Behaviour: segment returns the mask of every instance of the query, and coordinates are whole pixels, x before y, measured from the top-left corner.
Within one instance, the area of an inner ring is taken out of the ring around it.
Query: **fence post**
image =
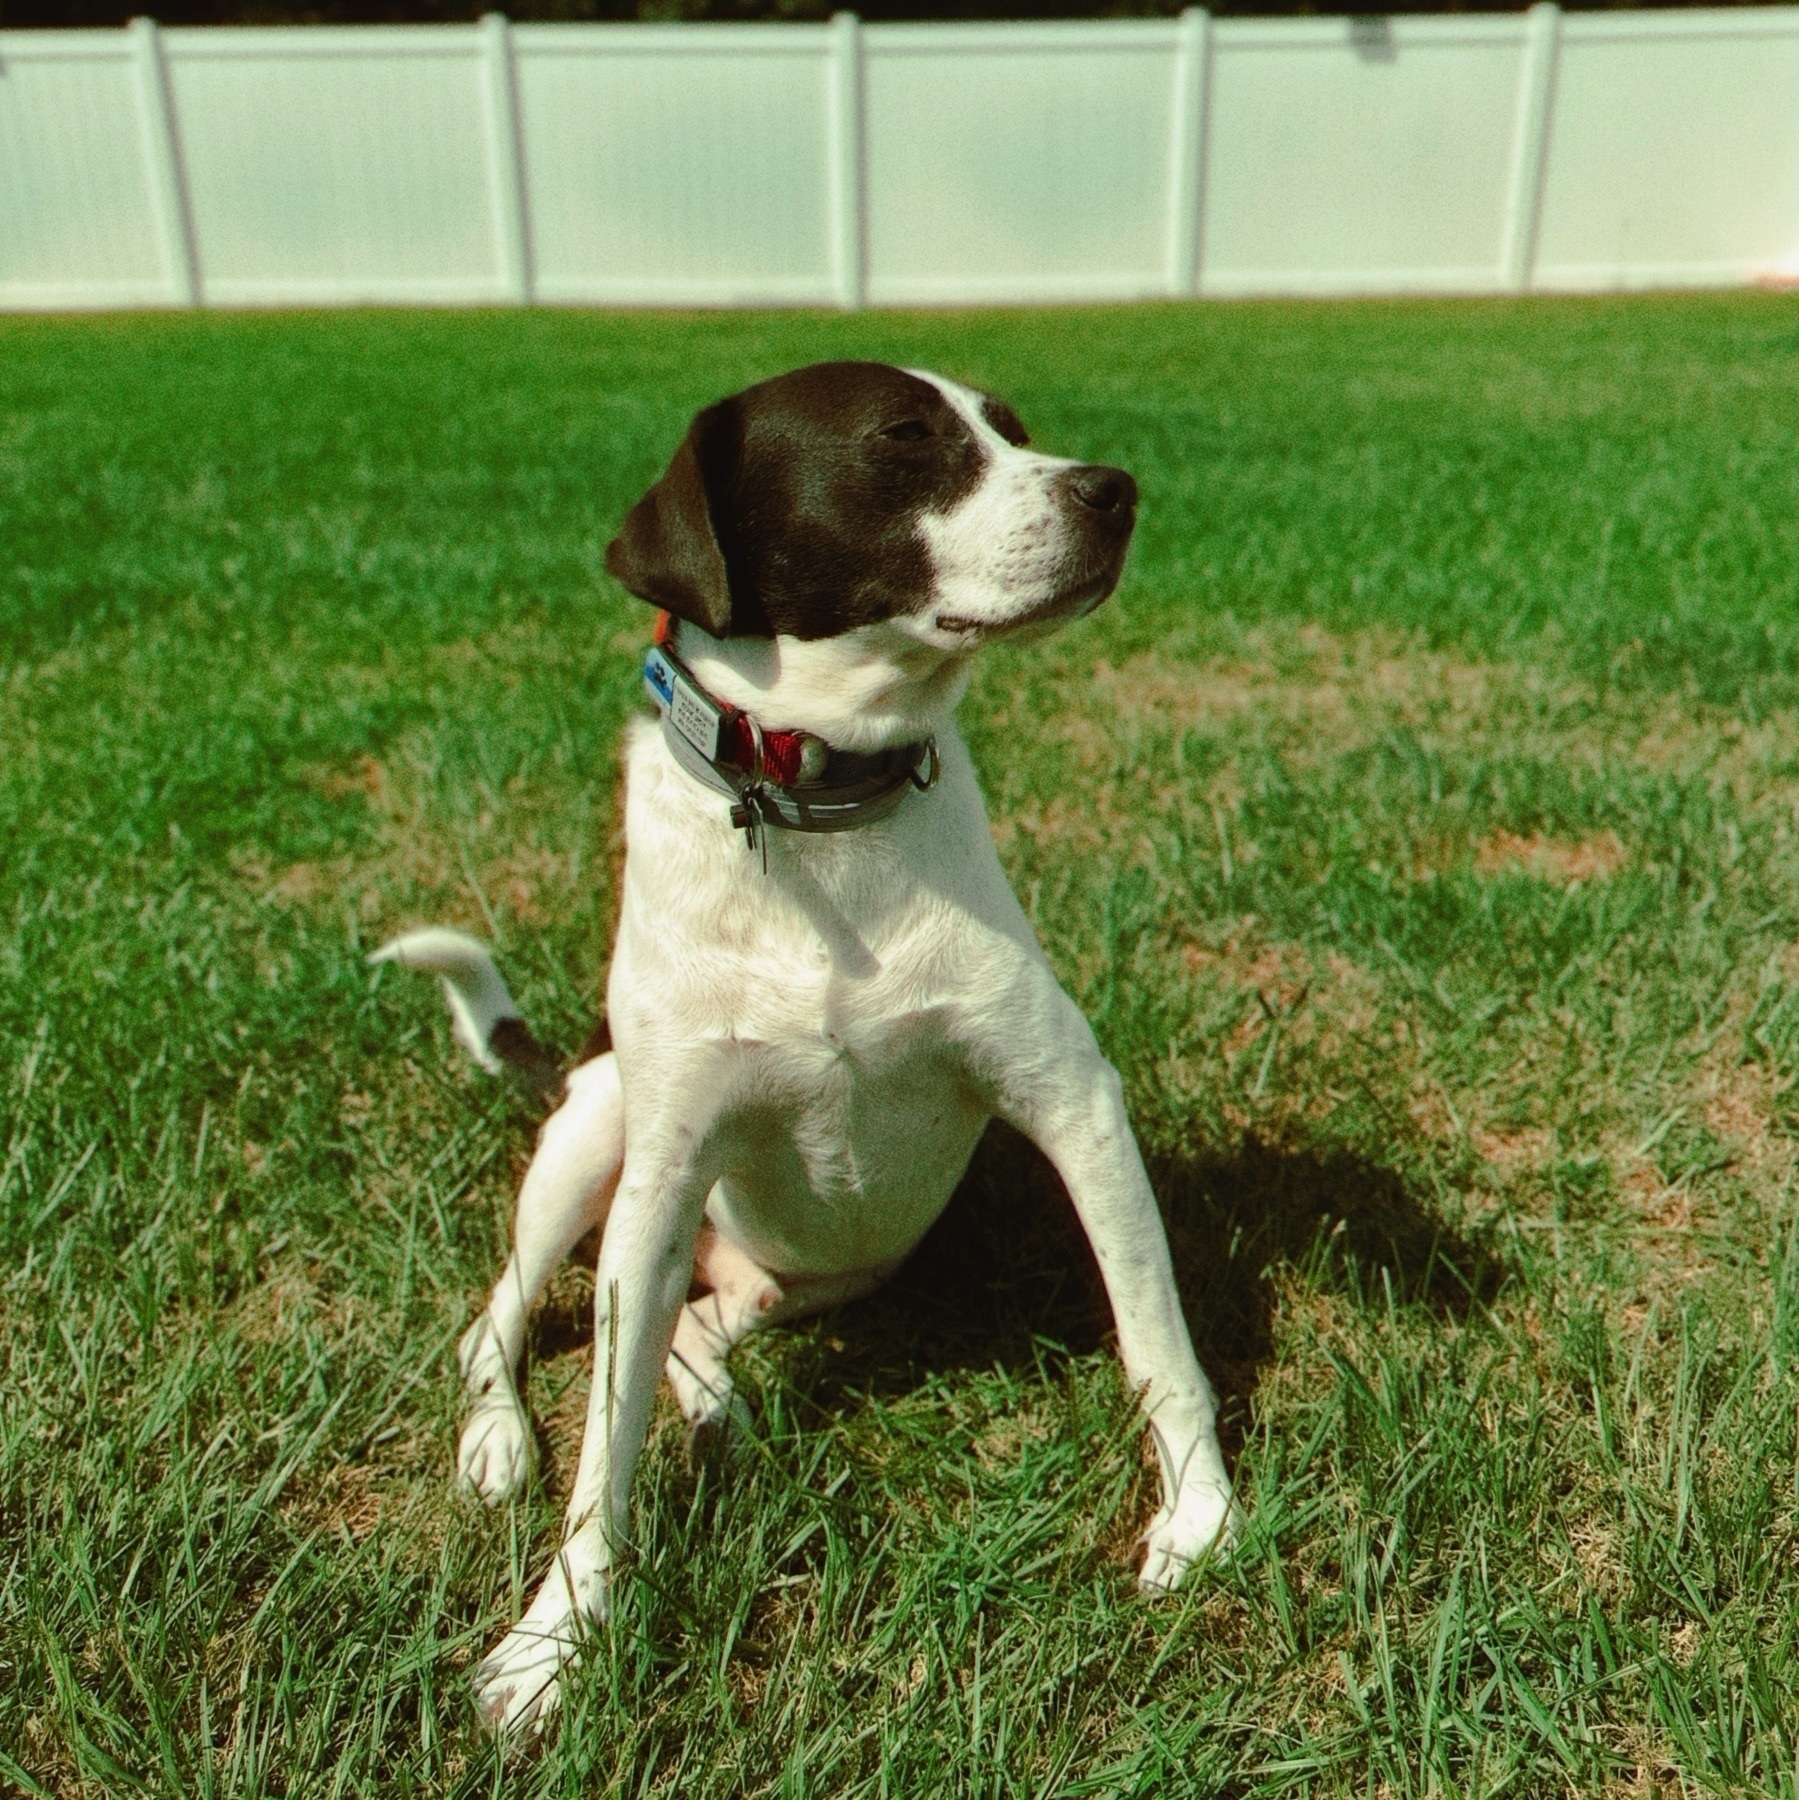
[[[1560,8],[1550,0],[1539,0],[1526,14],[1526,32],[1500,258],[1500,274],[1503,287],[1514,292],[1528,292],[1533,284],[1559,52]]]
[[[490,189],[493,198],[497,259],[504,298],[524,306],[533,300],[532,260],[511,32],[507,16],[491,11],[480,19]]]
[[[1180,14],[1176,26],[1169,193],[1167,289],[1172,297],[1192,296],[1199,290],[1204,204],[1207,99],[1209,90],[1210,16],[1205,9],[1189,7]]]
[[[158,26],[149,17],[135,17],[128,26],[137,95],[141,135],[152,213],[176,304],[191,307],[200,304],[202,296],[199,266]]]
[[[858,309],[865,303],[866,269],[864,82],[861,22],[853,12],[839,12],[832,17],[827,138],[831,160],[829,192],[833,286],[838,304],[845,309]]]

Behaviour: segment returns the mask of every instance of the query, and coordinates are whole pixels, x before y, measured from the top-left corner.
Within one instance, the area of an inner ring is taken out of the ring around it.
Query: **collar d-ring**
[[[919,791],[927,791],[936,785],[941,771],[941,760],[934,735],[925,741],[925,760],[928,764],[928,772],[921,777],[916,763],[908,772],[909,778]]]
[[[751,737],[752,753],[752,765],[745,783],[746,788],[753,789],[761,787],[764,783],[766,771],[765,748],[762,729],[753,714],[740,714],[747,726]]]

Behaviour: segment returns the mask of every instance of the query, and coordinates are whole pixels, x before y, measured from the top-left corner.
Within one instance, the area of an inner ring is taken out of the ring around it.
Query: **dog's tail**
[[[490,1073],[514,1072],[546,1099],[560,1095],[565,1071],[529,1030],[485,944],[457,930],[435,927],[407,933],[386,943],[369,957],[371,963],[393,962],[401,967],[440,975],[456,1038],[477,1064]],[[604,1020],[594,1033],[595,1041],[607,1036]],[[581,1060],[599,1052],[591,1047]]]

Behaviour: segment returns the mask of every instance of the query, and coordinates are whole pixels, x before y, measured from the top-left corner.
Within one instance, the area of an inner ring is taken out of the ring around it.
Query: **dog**
[[[1060,1174],[1094,1250],[1162,1473],[1162,1502],[1145,1535],[1144,1587],[1170,1589],[1239,1522],[1215,1427],[1215,1397],[1193,1354],[1161,1221],[1113,1069],[1051,970],[997,860],[972,762],[952,719],[981,645],[1045,634],[1089,613],[1115,590],[1135,523],[1136,484],[1125,471],[1037,453],[1010,407],[945,377],[870,363],[836,361],[785,373],[705,409],[607,551],[607,570],[661,613],[645,676],[657,708],[627,734],[623,899],[603,1021],[543,1129],[519,1196],[511,1262],[459,1349],[469,1408],[458,1455],[460,1478],[492,1504],[515,1495],[530,1475],[535,1440],[516,1382],[529,1309],[576,1240],[601,1225],[591,1403],[561,1549],[522,1618],[477,1669],[477,1705],[497,1729],[543,1723],[588,1626],[603,1616],[660,1370],[701,1440],[743,1424],[726,1358],[751,1331],[864,1296],[903,1262],[945,1206],[990,1118],[1005,1119],[1039,1146]],[[442,975],[458,1038],[488,1068],[514,1064],[547,1086],[555,1077],[483,946],[435,929],[396,939],[376,957]]]

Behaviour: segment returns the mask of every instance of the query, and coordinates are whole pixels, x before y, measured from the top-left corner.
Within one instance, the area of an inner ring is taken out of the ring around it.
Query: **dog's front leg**
[[[1164,1503],[1145,1534],[1146,1554],[1140,1578],[1146,1587],[1177,1587],[1192,1562],[1229,1537],[1239,1518],[1215,1429],[1215,1396],[1195,1357],[1176,1286],[1164,1228],[1125,1108],[1121,1079],[1101,1054],[1085,1019],[1058,987],[1041,1030],[1023,1032],[1013,1041],[1034,1044],[1038,1052],[1012,1062],[999,1082],[998,1111],[1042,1148],[1061,1175],[1094,1251],[1111,1302],[1126,1376],[1137,1390],[1161,1466]]]
[[[527,1612],[476,1672],[477,1702],[484,1721],[503,1730],[540,1722],[557,1702],[559,1676],[589,1626],[606,1615],[610,1569],[625,1540],[632,1473],[646,1435],[654,1397],[689,1283],[695,1242],[711,1178],[700,1162],[701,1137],[687,1121],[643,1120],[630,1115],[625,1166],[606,1224],[596,1276],[594,1375],[581,1457],[569,1504],[565,1542]]]

